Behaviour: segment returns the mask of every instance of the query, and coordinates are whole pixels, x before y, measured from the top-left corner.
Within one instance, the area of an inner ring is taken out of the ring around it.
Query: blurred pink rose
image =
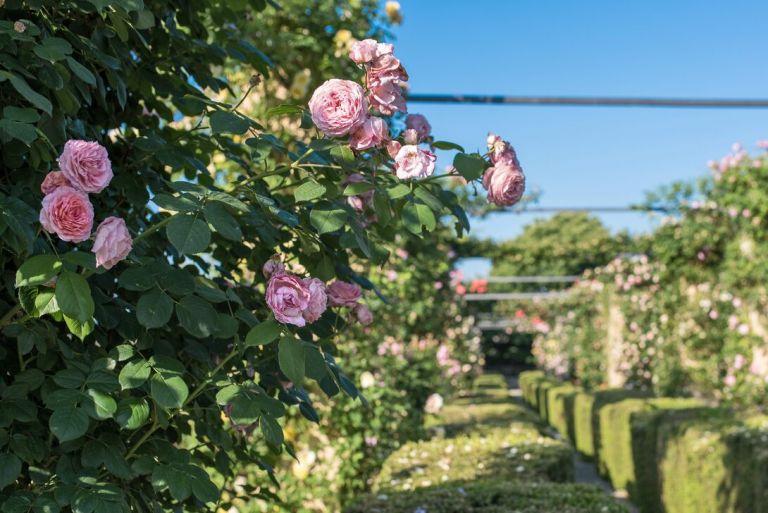
[[[330,304],[335,307],[344,306],[352,308],[355,307],[362,294],[362,291],[359,285],[352,283],[336,280],[327,287],[327,293]]]
[[[728,373],[725,377],[723,381],[726,386],[729,387],[733,387],[736,383],[737,382],[736,377],[732,374]]]
[[[44,194],[49,194],[57,188],[61,186],[67,186],[72,187],[72,185],[66,177],[61,171],[50,171],[46,176],[41,184],[41,191]]]
[[[737,354],[734,359],[734,369],[739,370],[745,365],[747,360],[746,359],[743,354]]]
[[[420,114],[409,114],[406,119],[406,127],[410,129],[414,129],[417,133],[420,140],[424,140],[430,136],[432,128],[424,115]]]
[[[370,87],[369,91],[368,100],[371,106],[383,115],[388,116],[392,115],[397,112],[405,113],[407,108],[402,88],[398,83],[390,82],[378,86]]]
[[[395,157],[395,170],[397,177],[403,180],[417,178],[426,178],[434,173],[436,157],[434,153],[422,149],[415,145],[403,145],[400,149]]]
[[[370,190],[357,195],[347,197],[347,203],[356,210],[361,211],[373,208],[373,201],[374,191]],[[358,183],[364,182],[366,181],[364,177],[358,173],[353,173],[345,180],[345,184]]]
[[[394,140],[387,143],[387,151],[391,158],[395,158],[403,145],[399,142]]]
[[[500,136],[490,133],[489,134],[487,140],[490,159],[493,164],[497,164],[501,162],[506,162],[516,167],[520,167],[514,148],[507,141],[503,141]]]
[[[352,149],[357,150],[365,150],[371,148],[380,146],[389,139],[389,132],[387,124],[382,118],[374,116],[370,116],[364,123],[351,133],[349,142]]]
[[[355,317],[359,323],[365,326],[372,324],[373,320],[373,314],[366,305],[358,303],[353,309],[352,312]]]
[[[262,272],[265,278],[269,278],[275,274],[280,274],[285,272],[285,267],[276,255],[268,260],[262,267]]]
[[[105,219],[97,228],[95,232],[95,240],[93,246],[92,251],[96,256],[96,267],[100,266],[109,269],[127,257],[132,248],[132,239],[125,222],[122,218],[112,216]]]
[[[303,316],[307,323],[312,323],[318,320],[326,310],[327,306],[326,286],[322,281],[316,278],[307,278],[303,280],[304,284],[309,292],[310,296],[309,302],[307,307],[303,312]]]
[[[80,140],[70,140],[65,143],[63,151],[58,160],[61,170],[74,188],[89,193],[99,193],[108,185],[113,177],[113,173],[107,150],[103,146],[96,142]]]
[[[56,234],[62,240],[78,243],[87,240],[90,236],[93,225],[93,219],[94,215],[93,208],[86,193],[67,186],[60,186],[44,197],[40,214],[40,221],[43,227],[47,232]]]
[[[370,39],[366,39],[361,41],[357,41],[352,44],[349,54],[350,59],[357,64],[366,64],[372,61],[377,55],[377,50],[378,44],[376,40]]]
[[[499,162],[493,167],[486,170],[482,180],[484,188],[488,191],[488,201],[500,206],[510,206],[515,204],[520,201],[525,190],[525,177],[521,169],[507,162]]]
[[[431,414],[435,414],[439,412],[442,408],[444,404],[444,401],[441,395],[436,393],[432,393],[427,399],[424,409],[425,412]]]
[[[327,81],[315,90],[309,102],[309,106],[312,119],[316,126],[328,136],[340,136],[348,134],[364,123],[368,115],[368,105],[363,88],[358,84],[349,80],[332,79]]]
[[[279,322],[296,325],[302,327],[306,325],[306,321],[303,316],[303,312],[308,308],[311,298],[311,293],[304,281],[296,276],[285,273],[273,274],[269,281],[266,292],[266,302]]]
[[[403,140],[406,145],[417,145],[419,142],[419,137],[418,132],[414,129],[409,128],[403,131]]]

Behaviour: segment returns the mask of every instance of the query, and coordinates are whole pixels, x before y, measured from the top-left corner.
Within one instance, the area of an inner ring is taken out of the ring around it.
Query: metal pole
[[[500,105],[543,105],[566,106],[597,106],[620,107],[661,107],[684,108],[768,108],[768,99],[702,99],[680,98],[651,98],[609,97],[531,96],[475,95],[423,94],[409,94],[406,100],[411,103],[477,104]]]

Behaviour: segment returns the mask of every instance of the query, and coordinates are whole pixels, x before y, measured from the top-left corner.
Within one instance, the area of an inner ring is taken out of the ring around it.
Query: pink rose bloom
[[[358,304],[353,308],[352,312],[355,317],[359,323],[365,326],[372,324],[373,320],[373,314],[366,305]]]
[[[389,139],[389,134],[388,127],[385,121],[379,117],[371,116],[359,127],[355,131],[351,133],[349,142],[351,148],[358,151],[380,146]]]
[[[369,88],[377,87],[389,83],[394,83],[407,82],[409,77],[399,60],[391,53],[385,53],[376,57],[367,69],[366,81]]]
[[[430,136],[432,128],[424,115],[420,114],[409,114],[406,119],[406,127],[410,129],[414,129],[417,133],[420,140],[424,140]]]
[[[41,191],[45,194],[49,194],[57,188],[61,186],[67,186],[71,187],[72,185],[69,181],[64,175],[62,171],[53,171],[48,173],[41,184]]]
[[[740,370],[746,363],[746,358],[741,354],[737,354],[734,359],[734,367],[736,370]]]
[[[367,208],[373,208],[373,201],[374,191],[370,190],[359,195],[349,196],[347,198],[347,203],[353,208],[358,211],[363,211]],[[358,173],[354,173],[345,180],[345,184],[358,183],[364,182],[366,181],[364,177]]]
[[[340,136],[348,134],[364,123],[368,116],[368,105],[363,88],[358,84],[349,80],[332,79],[327,81],[315,90],[309,102],[309,106],[312,119],[316,126],[328,136]]]
[[[392,115],[396,112],[406,112],[407,108],[402,89],[398,83],[391,82],[380,85],[370,87],[370,92],[368,96],[368,100],[371,106],[383,115],[388,116]]]
[[[310,295],[309,303],[307,307],[303,312],[303,317],[307,323],[312,323],[318,320],[326,310],[327,306],[327,300],[326,287],[323,281],[316,278],[304,278],[304,284],[309,291]]]
[[[406,145],[417,145],[419,141],[419,137],[418,132],[414,129],[409,128],[403,131],[403,140]]]
[[[392,141],[388,142],[386,147],[388,153],[390,157],[394,159],[396,157],[402,146],[400,142],[396,141]]]
[[[337,280],[327,287],[327,294],[331,305],[337,307],[342,306],[351,307],[349,308],[355,307],[362,294],[362,289],[356,284]]]
[[[736,377],[732,374],[730,374],[730,373],[725,376],[724,381],[723,379],[724,383],[727,387],[733,387],[736,383],[737,382]]]
[[[40,221],[43,227],[47,232],[56,234],[62,240],[78,243],[87,240],[90,236],[93,225],[94,212],[88,197],[85,193],[68,186],[60,186],[44,197],[40,214]]]
[[[483,186],[488,192],[488,200],[493,203],[499,206],[510,206],[515,204],[520,201],[525,190],[525,177],[520,168],[504,161],[499,163],[485,171],[483,178]]]
[[[280,274],[285,272],[285,267],[282,263],[278,258],[272,257],[264,264],[262,268],[262,272],[265,278],[269,279],[272,275],[276,274]]]
[[[99,193],[108,185],[113,177],[113,173],[107,150],[97,142],[80,140],[70,140],[65,143],[63,151],[58,160],[61,170],[74,188],[89,193]]]
[[[436,155],[430,151],[421,149],[415,145],[404,145],[400,149],[395,157],[395,170],[397,177],[403,180],[417,178],[424,178],[432,175],[435,169]]]
[[[490,133],[489,134],[487,140],[490,159],[493,164],[497,164],[502,162],[510,163],[516,167],[520,167],[517,158],[515,150],[507,141],[503,141],[500,136]]]
[[[97,228],[95,234],[95,240],[92,250],[96,257],[96,267],[100,266],[109,269],[127,257],[132,248],[132,239],[130,234],[123,219],[113,216],[105,219]]]
[[[308,307],[312,298],[311,293],[305,282],[297,276],[285,273],[273,274],[269,281],[266,292],[266,302],[278,321],[287,324],[291,324],[302,327],[307,324],[303,314]]]
[[[378,44],[376,40],[370,39],[364,39],[366,40],[358,41],[352,44],[349,54],[350,59],[357,64],[367,64],[377,57]]]

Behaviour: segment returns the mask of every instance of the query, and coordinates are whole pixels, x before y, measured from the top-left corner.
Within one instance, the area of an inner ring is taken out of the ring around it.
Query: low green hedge
[[[365,496],[344,509],[344,513],[626,513],[626,509],[609,498],[596,487],[586,485],[541,483],[524,483],[495,480],[463,483],[453,483],[425,488],[410,492],[389,492]]]
[[[598,456],[598,461],[600,473],[609,478],[614,488],[618,490],[627,490],[629,485],[636,482],[635,471],[632,449],[632,435],[630,422],[633,414],[643,411],[654,411],[685,410],[703,407],[702,402],[694,399],[676,398],[656,398],[646,399],[632,398],[609,404],[600,409],[598,417],[601,449]]]
[[[582,390],[578,387],[567,383],[551,387],[547,389],[547,422],[564,437],[573,442],[575,438],[574,411],[575,395]]]
[[[519,402],[512,402],[509,398],[501,402],[488,402],[472,403],[473,399],[462,398],[453,401],[442,409],[438,415],[429,415],[425,422],[425,427],[434,435],[441,437],[453,437],[460,434],[484,431],[521,422],[541,427],[541,423],[536,414]]]
[[[539,414],[545,422],[549,422],[548,415],[548,391],[560,385],[560,382],[550,378],[539,380],[536,386],[536,407]]]
[[[526,371],[520,373],[518,379],[518,384],[522,394],[523,400],[528,404],[536,408],[537,401],[536,394],[536,387],[538,382],[547,378],[543,371]]]

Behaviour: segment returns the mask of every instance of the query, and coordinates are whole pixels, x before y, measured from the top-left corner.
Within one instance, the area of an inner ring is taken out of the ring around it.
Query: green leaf
[[[163,209],[176,212],[194,212],[200,210],[200,202],[188,195],[174,196],[167,194],[160,193],[152,197],[152,202]]]
[[[265,113],[266,117],[285,116],[289,116],[294,115],[301,114],[305,111],[300,105],[283,104],[278,106],[270,108]]]
[[[344,226],[347,221],[347,212],[343,209],[334,206],[329,203],[325,203],[315,205],[310,212],[310,222],[317,230],[319,234],[323,234],[336,231]]]
[[[454,158],[453,164],[459,174],[468,181],[471,181],[480,178],[484,173],[486,166],[486,161],[478,154],[472,154],[458,153]]]
[[[110,419],[115,413],[117,409],[117,405],[114,399],[109,395],[90,388],[87,392],[93,401],[95,417],[100,420]]]
[[[95,87],[97,83],[96,78],[90,70],[71,57],[67,57],[67,63],[69,67],[77,77],[93,87]]]
[[[250,329],[245,339],[246,346],[256,346],[265,345],[275,341],[281,335],[282,327],[279,323],[273,320],[266,320]]]
[[[123,390],[136,388],[142,385],[149,377],[151,368],[149,364],[146,360],[141,359],[133,362],[128,362],[121,370],[119,374],[118,380]]]
[[[42,317],[44,315],[53,314],[60,311],[55,296],[55,290],[43,290],[39,292],[35,298],[34,303],[35,312],[38,317]]]
[[[3,133],[20,141],[29,146],[36,140],[38,136],[36,127],[33,125],[28,123],[10,120],[5,118],[0,120],[0,133]]]
[[[209,202],[204,205],[203,211],[206,219],[213,228],[224,237],[230,240],[237,241],[242,241],[243,235],[240,226],[237,221],[222,203],[214,202]]]
[[[214,134],[231,133],[238,134],[242,134],[248,129],[250,125],[249,121],[241,116],[229,111],[216,111],[209,116],[211,129]]]
[[[85,278],[81,275],[67,270],[63,270],[60,275],[57,282],[55,296],[60,309],[65,315],[83,323],[86,323],[92,319],[94,313],[95,307],[91,294],[90,286]]]
[[[192,335],[199,338],[205,338],[210,336],[215,330],[217,318],[217,313],[210,303],[199,297],[193,295],[189,295],[182,298],[176,306],[176,315],[182,327]]]
[[[143,326],[149,329],[162,327],[167,324],[170,319],[173,312],[173,300],[163,291],[156,287],[140,296],[136,306],[137,321]]]
[[[463,147],[455,143],[450,142],[446,141],[435,141],[430,145],[437,149],[444,150],[457,150],[463,153],[465,151]]]
[[[326,191],[326,187],[314,181],[308,181],[296,188],[294,192],[294,197],[297,202],[304,202],[313,200],[323,196]]]
[[[280,447],[284,440],[283,430],[277,420],[269,416],[265,415],[261,417],[261,430],[268,442],[275,447]]]
[[[84,435],[88,429],[89,425],[89,418],[86,412],[82,408],[70,407],[55,410],[49,420],[49,426],[54,435],[62,442],[74,440]]]
[[[54,382],[59,386],[66,389],[74,389],[80,387],[85,382],[86,376],[84,372],[76,368],[67,368],[58,371],[53,377]]]
[[[134,291],[143,291],[148,290],[155,285],[156,281],[154,276],[147,267],[141,266],[137,266],[133,267],[130,267],[121,274],[118,280],[118,285],[127,290]]]
[[[130,398],[119,402],[115,416],[115,420],[123,429],[134,430],[142,426],[148,420],[150,413],[150,409],[149,405],[145,399]]]
[[[64,39],[56,37],[46,37],[41,43],[33,47],[33,52],[42,59],[50,62],[54,62],[62,60],[72,53],[73,49],[70,43]]]
[[[0,71],[0,81],[9,80],[18,93],[33,105],[43,111],[52,116],[52,104],[46,97],[34,91],[24,79],[6,71]]]
[[[344,196],[353,196],[360,195],[364,193],[374,189],[375,185],[371,183],[367,182],[357,182],[348,184],[343,193]]]
[[[389,188],[387,192],[390,199],[398,199],[402,197],[407,196],[411,191],[409,187],[404,184],[400,183]]]
[[[25,123],[35,123],[39,121],[40,117],[39,113],[33,109],[27,108],[21,108],[13,106],[7,106],[3,108],[3,117],[10,120]]]
[[[21,460],[13,454],[9,453],[0,454],[0,490],[14,483],[21,473]]]
[[[185,382],[181,377],[173,375],[164,376],[163,374],[157,373],[152,376],[150,383],[150,391],[152,397],[158,405],[165,409],[179,408],[183,405],[189,394],[189,390]]]
[[[45,284],[58,275],[61,270],[63,265],[60,259],[53,255],[43,255],[34,256],[25,261],[17,271],[16,278],[15,287],[38,285]]]
[[[191,215],[176,215],[169,223],[166,228],[166,233],[169,240],[180,254],[195,254],[203,251],[209,246],[211,233],[206,222]]]
[[[278,361],[281,371],[297,386],[301,386],[305,376],[305,349],[302,341],[288,337],[280,339],[278,346]]]
[[[64,320],[70,332],[81,340],[83,340],[92,332],[95,327],[95,322],[91,319],[84,322],[74,318],[64,315]]]
[[[402,220],[407,230],[419,236],[422,232],[422,225],[429,231],[435,230],[436,224],[436,220],[433,212],[428,206],[418,203],[409,203],[403,208],[402,215]]]

